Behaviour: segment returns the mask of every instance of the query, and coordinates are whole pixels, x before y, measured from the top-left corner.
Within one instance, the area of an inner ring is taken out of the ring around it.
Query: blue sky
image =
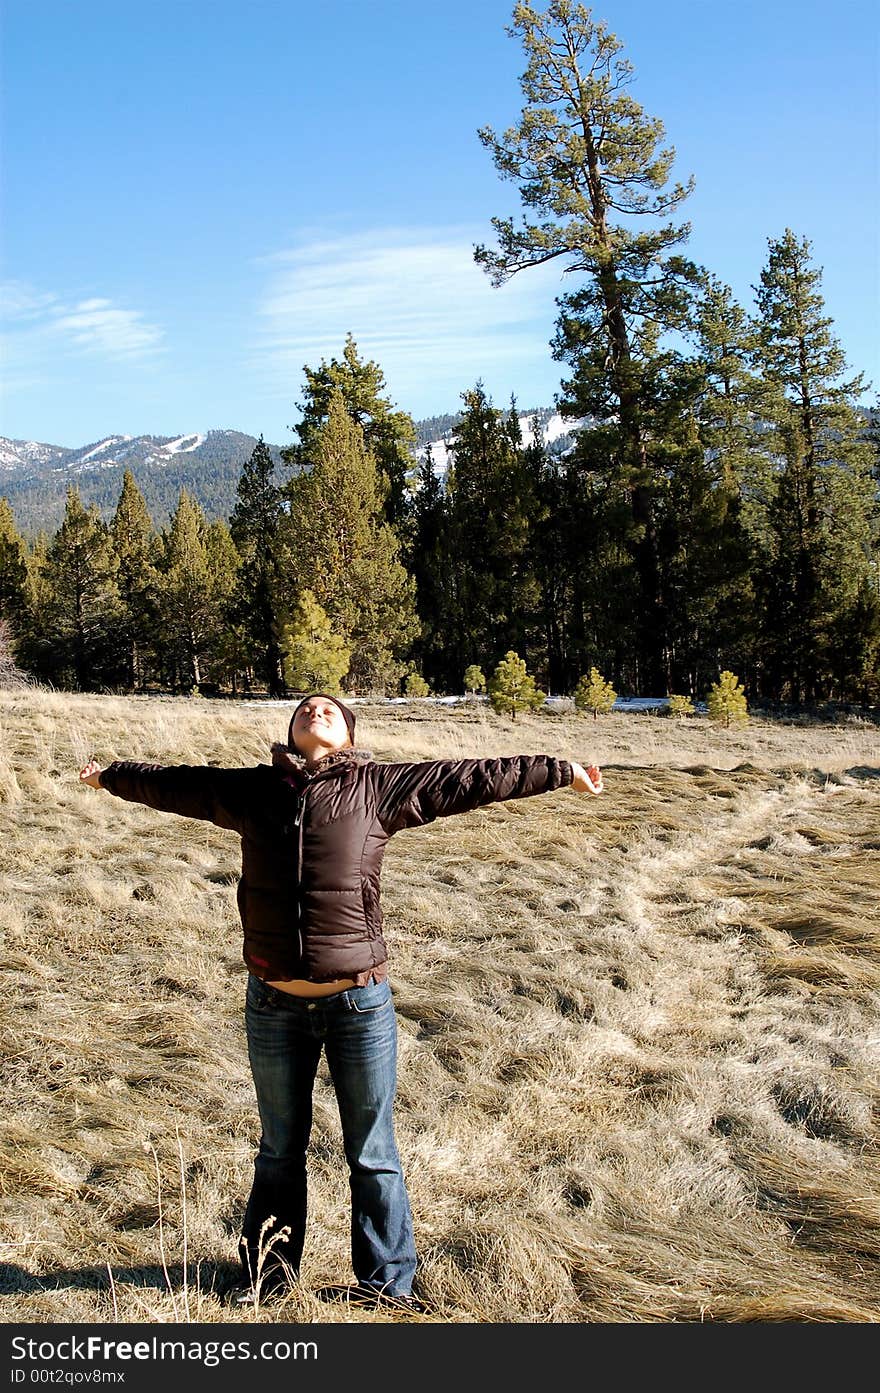
[[[506,32],[513,0],[138,0],[4,0],[0,9],[0,174],[3,301],[3,436],[80,446],[108,435],[239,429],[287,445],[299,415],[304,366],[340,353],[350,330],[362,355],[380,362],[392,401],[417,418],[459,408],[461,394],[481,379],[497,404],[551,405],[562,373],[549,352],[558,294],[574,287],[557,264],[523,273],[498,290],[473,260],[473,246],[492,238],[490,218],[520,211],[515,185],[501,181],[475,132],[484,124],[503,130],[520,116],[523,50]],[[829,313],[850,364],[873,383],[865,402],[880,393],[878,349],[878,11],[869,0],[610,0],[592,9],[618,35],[637,73],[631,95],[664,123],[679,177],[696,176],[696,190],[682,211],[694,227],[687,249],[750,306],[769,241],[789,228],[811,240]]]

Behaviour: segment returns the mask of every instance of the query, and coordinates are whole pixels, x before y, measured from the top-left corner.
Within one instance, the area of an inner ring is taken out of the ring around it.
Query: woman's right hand
[[[80,782],[88,785],[94,788],[100,788],[99,775],[102,771],[102,767],[93,757],[80,771],[79,776]]]

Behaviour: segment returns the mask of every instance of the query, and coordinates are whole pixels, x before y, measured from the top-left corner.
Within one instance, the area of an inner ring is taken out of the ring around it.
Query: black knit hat
[[[291,748],[296,749],[294,738],[294,723],[299,710],[306,702],[317,697],[322,697],[331,701],[341,710],[347,727],[352,745],[354,744],[355,718],[354,712],[337,698],[328,693],[316,692],[311,693],[300,701],[294,711],[289,724],[288,735],[288,744]]]

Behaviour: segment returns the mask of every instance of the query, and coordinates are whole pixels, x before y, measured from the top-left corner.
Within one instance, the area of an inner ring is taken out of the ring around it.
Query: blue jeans
[[[312,1120],[312,1090],[323,1047],[337,1098],[351,1191],[351,1257],[357,1282],[397,1296],[411,1292],[416,1260],[410,1207],[394,1136],[392,1111],[396,1087],[397,1025],[388,981],[313,999],[292,996],[249,976],[245,1013],[249,1054],[262,1129],[253,1185],[242,1226],[241,1257],[247,1276],[256,1279],[261,1241],[264,1254],[261,1271],[268,1284],[280,1279],[284,1266],[290,1275],[298,1274],[304,1243],[307,1206],[306,1155]],[[267,1241],[281,1228],[289,1227],[289,1235],[266,1248]]]

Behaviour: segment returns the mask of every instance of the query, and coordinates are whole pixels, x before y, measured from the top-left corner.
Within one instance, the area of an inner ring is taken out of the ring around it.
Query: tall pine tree
[[[103,521],[96,506],[85,509],[76,486],[69,486],[67,494],[64,518],[48,549],[45,572],[49,593],[49,625],[54,638],[58,681],[81,691],[92,690],[101,685],[115,685],[122,676],[122,656],[119,643],[120,600],[117,582],[118,566],[107,525]]]
[[[121,605],[119,639],[124,655],[126,685],[132,690],[144,687],[151,668],[151,653],[158,641],[156,627],[159,581],[158,566],[161,550],[145,500],[130,470],[125,469],[121,491],[110,529],[111,539],[118,565],[117,580]]]
[[[416,605],[421,630],[413,643],[411,657],[434,690],[456,690],[453,666],[449,661],[451,602],[451,560],[453,553],[449,532],[450,527],[444,483],[437,471],[429,445],[419,465],[412,504],[411,553],[408,568],[415,585]]]
[[[746,309],[735,300],[729,286],[709,274],[703,280],[695,307],[693,332],[697,368],[695,412],[706,468],[708,487],[703,529],[694,538],[694,564],[687,585],[699,627],[693,638],[686,689],[695,695],[707,688],[719,670],[729,668],[746,674],[752,689],[758,684],[758,619],[754,578],[756,567],[770,545],[769,508],[776,489],[773,458],[763,414],[765,386],[753,368],[757,334]]]
[[[877,501],[873,475],[874,455],[857,402],[864,376],[851,374],[824,307],[820,269],[812,264],[810,242],[787,229],[781,238],[769,241],[769,254],[757,291],[759,341],[755,359],[767,386],[764,409],[772,425],[775,448],[780,464],[777,493],[771,509],[771,545],[763,575],[765,683],[772,695],[810,702],[862,686],[866,672],[853,673],[848,658],[841,664],[854,623],[873,625],[878,610]]]
[[[279,695],[284,688],[280,634],[287,610],[279,580],[281,505],[281,492],[274,479],[274,462],[262,434],[243,469],[238,484],[237,501],[230,519],[231,536],[242,560],[233,605],[235,620],[259,679],[265,684],[270,695]]]
[[[18,531],[11,506],[5,497],[0,497],[0,617],[6,621],[12,634],[18,634],[23,624],[25,615],[27,584],[27,545]]]
[[[665,467],[653,448],[655,394],[668,392],[653,364],[660,332],[685,327],[695,268],[675,252],[690,230],[668,220],[689,194],[691,185],[669,184],[674,151],[663,146],[663,123],[648,117],[626,91],[634,73],[617,38],[581,4],[552,0],[543,13],[517,3],[509,33],[520,38],[529,62],[520,81],[526,101],[519,124],[498,137],[489,126],[479,132],[501,175],[517,184],[526,211],[522,220],[493,218],[499,250],[477,247],[475,255],[497,285],[527,268],[561,258],[566,270],[586,277],[582,288],[561,298],[554,355],[572,366],[563,410],[577,418],[590,417],[603,429],[591,432],[582,467],[603,472],[603,524],[626,523],[618,544],[628,549],[634,574],[630,607],[636,629],[632,679],[648,690],[665,690],[668,668],[668,614],[662,587],[657,501]],[[599,532],[584,539],[585,560],[601,541]],[[639,218],[659,224],[638,231]]]
[[[206,633],[205,670],[212,688],[217,688],[228,684],[235,688],[237,673],[242,665],[241,632],[237,617],[235,601],[239,584],[241,559],[226,522],[217,519],[208,526],[205,533],[205,553],[210,601],[210,615]]]
[[[534,665],[533,645],[543,637],[539,613],[540,590],[530,564],[530,519],[536,508],[531,475],[526,465],[515,403],[507,416],[494,407],[480,382],[461,396],[465,407],[451,437],[451,459],[446,485],[451,549],[446,561],[452,583],[448,593],[455,603],[454,647],[449,656],[450,672],[460,684],[462,671],[475,657],[492,667],[509,649],[520,653],[530,666]],[[547,654],[540,648],[537,656],[542,667]]]
[[[326,421],[309,434],[309,459],[301,457],[302,471],[283,488],[288,509],[285,521],[285,582],[293,596],[302,588],[309,589],[330,620],[333,632],[351,652],[346,688],[350,693],[395,690],[405,670],[404,659],[419,628],[415,607],[415,586],[400,560],[400,542],[385,518],[383,506],[388,485],[366,443],[364,432],[351,416],[341,390],[333,389],[330,394]]]
[[[46,531],[40,531],[27,546],[23,613],[16,629],[15,652],[17,662],[37,679],[56,682],[64,660],[53,628],[52,609],[52,587],[48,577],[48,556],[50,539]]]
[[[166,675],[172,685],[187,691],[200,684],[206,674],[216,619],[207,538],[208,525],[200,504],[185,490],[181,488],[176,509],[164,534],[163,580],[160,607]]]

